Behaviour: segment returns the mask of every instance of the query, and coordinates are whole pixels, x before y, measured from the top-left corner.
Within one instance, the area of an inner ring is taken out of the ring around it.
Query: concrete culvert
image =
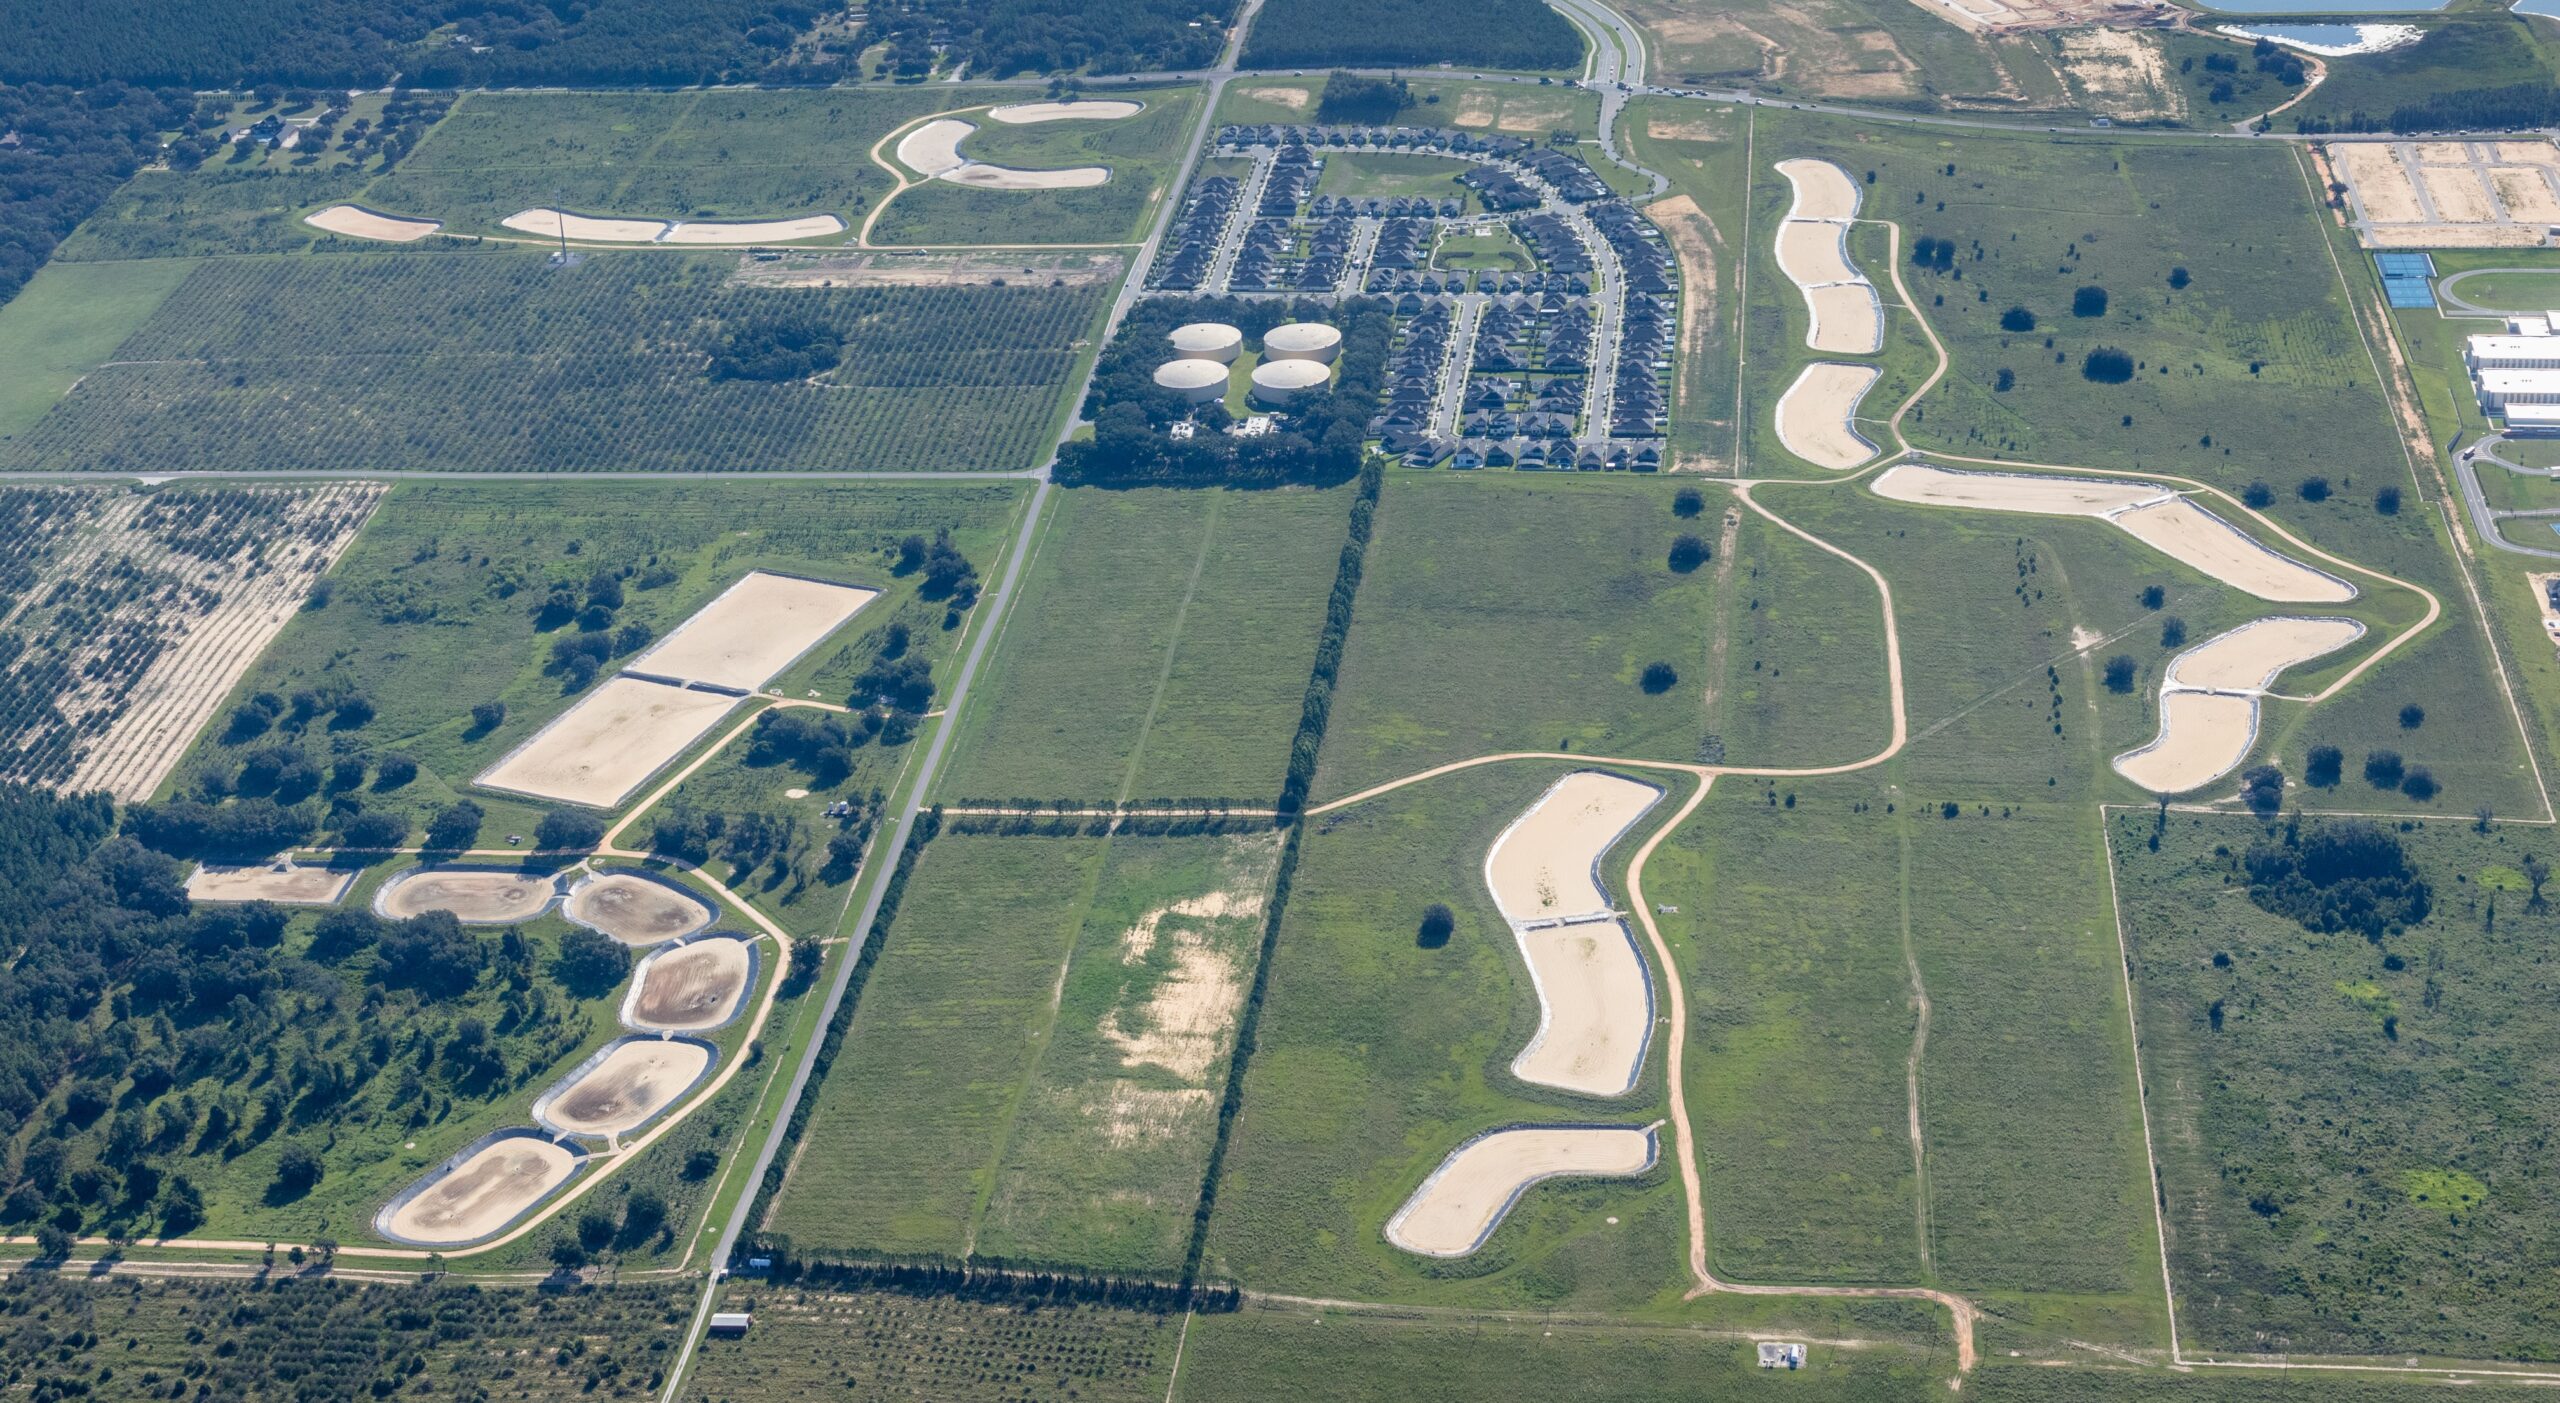
[[[1176,392],[1190,402],[1207,403],[1221,398],[1226,391],[1230,372],[1229,367],[1220,361],[1207,359],[1178,359],[1161,365],[1154,374],[1154,382],[1158,387]]]
[[[1332,326],[1316,323],[1290,323],[1272,328],[1263,338],[1263,353],[1266,361],[1298,360],[1330,363],[1340,353],[1341,333]]]
[[[1251,376],[1253,397],[1268,405],[1285,405],[1323,390],[1330,382],[1330,370],[1322,363],[1314,360],[1295,359],[1291,360],[1267,360],[1255,367]]]
[[[1168,340],[1182,358],[1231,363],[1242,353],[1243,335],[1239,328],[1223,323],[1203,322],[1183,325],[1168,333]]]

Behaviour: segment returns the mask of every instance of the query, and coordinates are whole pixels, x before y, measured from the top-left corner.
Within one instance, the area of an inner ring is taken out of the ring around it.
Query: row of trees
[[[1251,68],[1350,67],[1439,64],[1524,70],[1578,69],[1584,52],[1581,36],[1563,15],[1540,0],[1412,0],[1388,7],[1359,0],[1267,0],[1256,19],[1241,60]]]
[[[156,151],[159,131],[179,126],[193,106],[192,95],[181,89],[155,91],[110,82],[85,93],[54,86],[0,87],[0,131],[15,132],[18,144],[0,148],[0,304],[10,300],[58,244]],[[11,33],[14,52],[29,32],[8,22],[23,3],[0,4],[0,32]],[[68,14],[57,7],[38,4],[37,8]]]
[[[946,62],[981,78],[1082,70],[1098,74],[1201,68],[1215,62],[1236,9],[1235,0],[889,0],[869,5],[857,47],[888,44],[890,69],[904,79],[921,78],[932,70],[938,49]]]

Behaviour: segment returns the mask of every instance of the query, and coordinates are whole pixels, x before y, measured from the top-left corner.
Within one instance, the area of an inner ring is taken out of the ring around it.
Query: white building
[[[2469,336],[2464,355],[2483,414],[2502,420],[2507,432],[2521,434],[2560,434],[2560,335],[2554,335],[2554,326],[2560,323],[2560,310],[2544,314],[2509,317],[2506,333]]]

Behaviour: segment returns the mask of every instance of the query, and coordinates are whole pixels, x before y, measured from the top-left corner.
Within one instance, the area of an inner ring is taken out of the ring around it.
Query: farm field
[[[1279,843],[1275,835],[1182,838],[945,835],[926,848],[766,1227],[805,1253],[986,1258],[1172,1279],[1181,1271],[1212,1137],[1236,1018],[1259,951],[1262,909]]]
[[[477,254],[219,260],[199,265],[140,329],[40,422],[0,446],[6,467],[142,471],[378,467],[485,470],[992,469],[1027,467],[1047,446],[1076,350],[1104,296],[1100,288],[781,289],[734,282],[736,255],[594,254],[567,270],[532,257]],[[801,327],[829,350],[823,377],[748,369],[724,379],[719,360]]]
[[[1390,474],[1366,564],[1314,792],[1333,798],[1435,763],[1500,751],[1565,749],[1602,755],[1694,761],[1713,735],[1733,759],[1762,763],[1844,762],[1873,752],[1885,737],[1874,589],[1855,569],[1745,512],[1729,550],[1720,524],[1725,495],[1709,492],[1702,516],[1674,516],[1672,483],[1534,475]],[[1692,534],[1717,558],[1683,574],[1667,562],[1673,542]],[[1657,661],[1677,674],[1668,687],[1649,693],[1641,675]],[[1818,588],[1825,607],[1805,610],[1795,600]],[[1826,710],[1817,717],[1795,701],[1819,696]]]
[[[1086,802],[1227,797],[1267,808],[1286,769],[1349,512],[1352,488],[1255,492],[1072,489],[1062,493],[961,733],[941,793],[953,802],[1070,799]]]
[[[2423,916],[2322,931],[2262,906],[2249,864],[2286,852],[2284,827],[2180,815],[2157,833],[2151,814],[2121,813],[2111,825],[2168,1211],[2172,1267],[2184,1325],[2209,1349],[2545,1359],[2550,1349],[2539,1324],[2554,1210],[2528,1147],[2547,1134],[2548,1106],[2512,1091],[2549,1076],[2542,955],[2554,924],[2526,873],[2550,852],[2545,830],[2438,822],[2393,831],[2415,876],[2432,891]],[[2354,867],[2317,869],[2313,882],[2392,869],[2379,855]],[[2302,851],[2328,830],[2317,821],[2301,826]]]
[[[186,276],[193,265],[182,260],[156,263],[85,266],[58,262],[40,270],[16,296],[0,308],[0,357],[16,368],[0,392],[0,444],[38,422],[85,373],[112,355],[117,345],[141,325]]]
[[[1206,1269],[1260,1290],[1361,1300],[1582,1310],[1639,1305],[1678,1285],[1681,1202],[1668,1160],[1636,1179],[1561,1180],[1531,1189],[1471,1255],[1437,1260],[1396,1250],[1381,1235],[1387,1221],[1448,1153],[1472,1135],[1514,1124],[1643,1125],[1661,1113],[1659,1056],[1649,1056],[1628,1096],[1586,1098],[1524,1083],[1509,1069],[1539,1026],[1540,1004],[1517,945],[1484,883],[1485,854],[1501,831],[1570,766],[1528,761],[1470,769],[1309,821],[1275,954],[1207,1243]],[[1435,948],[1414,933],[1429,903],[1444,902],[1457,914],[1454,933]],[[1611,893],[1624,896],[1621,870],[1632,834],[1603,860]]]
[[[735,1403],[819,1391],[859,1403],[1042,1403],[1073,1398],[1101,1403],[1158,1403],[1172,1374],[1179,1317],[1137,1310],[1046,1303],[1033,1307],[852,1289],[740,1285],[724,1293],[722,1309],[753,1311],[756,1326],[745,1340],[706,1340],[697,1354],[683,1397],[691,1403]]]
[[[1146,109],[1133,117],[1109,120],[1067,120],[1018,125],[983,120],[960,144],[960,154],[973,160],[1022,170],[1101,165],[1111,169],[1111,177],[1099,187],[1057,190],[988,190],[937,180],[910,187],[895,197],[868,231],[872,242],[888,245],[991,244],[1099,244],[1136,242],[1174,183],[1202,100],[1192,88],[1113,89],[1110,98],[1143,101]]]
[[[949,527],[962,554],[988,569],[1022,494],[1010,484],[559,483],[401,485],[338,566],[328,607],[300,613],[238,687],[237,698],[311,695],[318,710],[298,722],[287,708],[260,725],[212,727],[177,770],[171,791],[193,796],[217,779],[232,788],[248,757],[279,747],[313,770],[355,761],[362,803],[417,824],[466,793],[485,809],[484,840],[530,832],[542,808],[473,788],[471,780],[577,699],[554,645],[587,630],[545,614],[555,583],[570,590],[569,613],[585,609],[600,570],[621,601],[606,627],[664,633],[750,569],[771,569],[885,589],[836,640],[823,644],[773,682],[794,698],[814,689],[839,702],[879,648],[878,636],[904,618],[928,661],[944,655],[954,631],[939,627],[946,609],[917,604],[920,576],[895,574],[900,539]],[[362,696],[372,713],[361,725],[313,720],[331,698]],[[385,785],[381,762],[395,754],[416,762],[415,778]],[[471,711],[485,702],[504,708],[495,727],[482,727]]]

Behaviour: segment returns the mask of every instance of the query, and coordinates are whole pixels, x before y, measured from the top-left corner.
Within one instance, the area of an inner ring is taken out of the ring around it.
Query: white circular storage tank
[[[1263,356],[1266,361],[1298,360],[1331,363],[1340,352],[1341,333],[1331,326],[1318,323],[1290,323],[1272,328],[1263,338]]]
[[[1243,333],[1236,327],[1221,323],[1205,322],[1182,325],[1169,333],[1168,338],[1179,357],[1231,363],[1242,353]]]
[[[1255,367],[1251,375],[1253,397],[1266,404],[1284,405],[1325,389],[1332,378],[1328,367],[1317,361],[1305,359],[1266,360]]]
[[[1167,362],[1157,369],[1152,378],[1158,387],[1176,392],[1192,403],[1205,403],[1219,399],[1225,394],[1230,372],[1229,366],[1216,360],[1185,358]]]

